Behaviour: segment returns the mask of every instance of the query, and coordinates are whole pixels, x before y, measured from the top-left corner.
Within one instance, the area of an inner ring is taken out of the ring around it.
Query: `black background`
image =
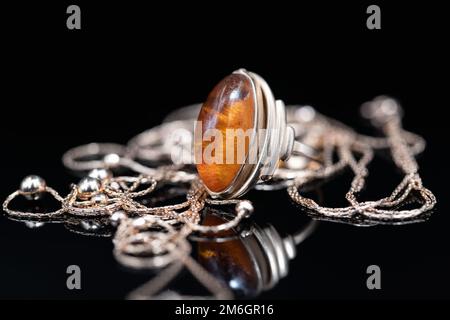
[[[290,276],[262,298],[449,298],[448,224],[445,181],[447,122],[446,116],[448,83],[447,18],[442,4],[428,2],[413,4],[409,2],[381,3],[382,30],[366,29],[366,8],[370,3],[284,3],[280,1],[263,3],[223,2],[219,4],[180,3],[146,4],[124,2],[78,2],[82,11],[82,31],[66,30],[66,3],[23,2],[1,6],[2,61],[1,144],[2,174],[0,195],[3,199],[16,188],[23,176],[34,173],[44,176],[51,186],[65,192],[74,178],[61,166],[60,157],[68,148],[91,141],[124,143],[134,135],[159,123],[168,112],[182,106],[202,101],[216,82],[240,66],[260,74],[268,81],[275,95],[288,103],[311,104],[321,112],[363,130],[367,129],[358,116],[358,105],[381,93],[398,98],[405,110],[404,127],[424,136],[429,144],[419,161],[425,185],[435,192],[439,203],[431,220],[421,224],[364,228],[328,222],[322,223],[315,235],[300,247],[298,257],[290,264]],[[121,269],[112,256],[110,239],[88,238],[70,233],[58,224],[33,230],[2,217],[0,223],[0,298],[123,298],[125,294],[149,277],[144,274],[134,274]],[[292,232],[306,221],[304,214],[290,202],[286,192],[251,192],[248,197],[254,202],[258,219],[271,222],[283,232]],[[400,177],[384,162],[373,168],[368,194],[375,196],[385,195]],[[65,268],[70,264],[79,264],[83,271],[83,290],[75,292],[67,291]],[[377,263],[382,268],[382,291],[368,291],[365,285],[366,266]],[[326,200],[339,205],[348,185],[346,178],[326,189]]]

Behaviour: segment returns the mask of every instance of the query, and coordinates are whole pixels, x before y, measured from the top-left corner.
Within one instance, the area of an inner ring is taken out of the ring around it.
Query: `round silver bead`
[[[247,217],[251,215],[253,213],[254,209],[254,208],[251,202],[247,200],[242,200],[236,205],[236,209],[238,212],[242,210],[245,210],[246,212],[245,216]]]
[[[127,218],[127,216],[125,212],[121,210],[115,212],[111,215],[110,220],[112,225],[115,226],[119,225],[121,221],[122,221]]]
[[[78,198],[84,200],[86,200],[97,194],[97,193],[101,191],[101,184],[100,180],[94,178],[88,177],[84,177],[79,183],[77,187],[78,194]]]
[[[33,200],[37,200],[41,198],[44,193],[46,189],[46,184],[45,180],[38,176],[34,175],[30,175],[30,176],[25,177],[22,181],[20,185],[20,190],[23,195],[28,199]]]
[[[104,205],[108,203],[108,199],[107,195],[103,193],[101,193],[94,195],[91,199],[91,201],[95,204],[100,205]]]
[[[120,162],[120,157],[118,154],[112,153],[105,155],[105,156],[103,160],[106,166],[110,168],[113,168],[118,166]]]
[[[97,168],[99,169],[95,169],[91,170],[88,174],[88,177],[94,178],[99,180],[103,182],[106,180],[110,179],[113,176],[111,171],[103,168]]]

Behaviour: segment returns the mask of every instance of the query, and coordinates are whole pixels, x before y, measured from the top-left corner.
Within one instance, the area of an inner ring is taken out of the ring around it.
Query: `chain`
[[[396,101],[388,98],[381,97],[364,106],[366,115],[376,127],[380,128],[385,135],[385,138],[375,138],[357,134],[353,130],[334,120],[330,120],[320,115],[316,115],[308,125],[309,129],[314,131],[319,140],[324,141],[323,151],[324,159],[324,165],[315,170],[303,170],[301,175],[295,178],[292,184],[288,188],[288,193],[293,200],[302,206],[328,218],[351,217],[359,215],[376,220],[400,220],[414,218],[432,209],[436,203],[436,199],[432,192],[423,186],[421,177],[418,172],[418,165],[414,156],[425,148],[425,141],[420,137],[403,129],[401,123],[401,113],[400,108]],[[404,176],[402,180],[389,196],[378,200],[361,202],[357,198],[357,194],[361,192],[365,185],[369,172],[367,167],[373,158],[375,150],[389,148],[393,160],[397,167],[403,172]],[[323,207],[310,198],[301,195],[299,191],[303,186],[316,180],[331,177],[337,172],[348,167],[353,172],[354,176],[349,190],[345,196],[350,205],[342,208]],[[420,208],[404,210],[396,208],[407,200],[413,191],[419,195]],[[336,153],[338,160],[334,163],[331,156]]]
[[[9,195],[3,204],[4,211],[14,219],[54,219],[69,221],[75,217],[83,218],[90,217],[108,217],[111,224],[117,226],[113,240],[115,257],[122,264],[128,267],[138,269],[163,269],[161,273],[130,295],[132,299],[157,298],[156,294],[185,266],[200,283],[212,293],[213,297],[220,299],[231,299],[233,296],[230,290],[217,280],[190,256],[191,246],[186,238],[193,232],[209,232],[216,233],[236,227],[242,219],[250,214],[253,208],[250,202],[245,200],[214,200],[206,199],[207,194],[205,189],[198,179],[189,179],[189,188],[186,194],[186,200],[176,204],[161,206],[146,206],[140,202],[139,198],[146,197],[156,190],[157,186],[175,182],[179,183],[185,176],[183,172],[177,171],[172,166],[153,169],[157,178],[141,174],[137,177],[123,176],[114,177],[110,176],[101,181],[101,186],[98,191],[86,198],[81,185],[73,185],[68,195],[63,197],[55,190],[45,184],[31,192],[20,189]],[[60,209],[52,212],[28,212],[9,209],[10,204],[17,196],[41,195],[47,192],[60,203]],[[212,205],[236,205],[235,218],[220,225],[208,226],[198,225],[201,221],[200,213],[206,202]],[[102,201],[97,201],[100,194]]]
[[[194,232],[215,234],[234,228],[254,210],[252,204],[246,200],[214,200],[209,198],[205,188],[196,175],[189,171],[189,165],[161,165],[170,159],[170,152],[175,148],[189,150],[192,140],[192,119],[168,122],[144,132],[129,141],[128,145],[92,143],[74,148],[64,154],[63,163],[69,169],[80,172],[92,170],[78,185],[73,185],[70,192],[64,197],[37,176],[27,177],[22,183],[21,188],[8,196],[3,204],[3,210],[13,219],[59,219],[68,221],[76,217],[104,217],[117,227],[113,240],[115,257],[121,264],[134,268],[165,268],[161,275],[133,292],[132,297],[153,296],[185,266],[217,298],[228,299],[233,295],[190,257],[191,247],[187,239]],[[350,218],[358,215],[375,220],[398,220],[414,218],[435,207],[436,199],[432,192],[423,186],[415,156],[424,150],[425,142],[420,136],[404,130],[401,124],[401,109],[394,100],[387,98],[378,98],[364,107],[366,117],[384,133],[385,137],[378,138],[361,135],[341,123],[318,114],[310,107],[288,107],[288,122],[304,131],[303,141],[316,149],[321,155],[321,162],[306,161],[295,156],[280,165],[273,178],[279,185],[260,184],[256,188],[266,190],[286,188],[294,202],[326,218]],[[373,201],[358,201],[358,194],[363,190],[369,173],[368,167],[377,150],[389,148],[393,161],[405,176],[389,196]],[[346,196],[349,206],[341,208],[324,207],[299,192],[312,182],[331,177],[348,167],[354,176]],[[148,198],[158,187],[166,185],[188,184],[188,190],[183,201],[175,204],[161,206],[144,204],[141,198]],[[10,209],[10,203],[19,196],[36,199],[46,192],[60,202],[60,208],[51,212],[29,212]],[[235,218],[219,225],[209,226],[201,225],[201,210],[207,205],[235,205]],[[401,205],[409,202],[412,192],[419,194],[421,207],[402,211]],[[174,128],[183,128],[184,141],[163,141]],[[111,170],[118,171],[125,168],[134,172],[137,176],[113,176]],[[146,162],[161,163],[150,167]],[[302,160],[304,165],[299,165],[297,160]]]

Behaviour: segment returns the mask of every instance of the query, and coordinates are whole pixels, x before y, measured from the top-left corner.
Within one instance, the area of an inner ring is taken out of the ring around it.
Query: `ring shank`
[[[315,161],[320,162],[320,158],[318,155],[318,151],[314,148],[306,144],[302,143],[298,141],[294,141],[293,148],[291,154],[291,156],[301,156],[309,159]]]

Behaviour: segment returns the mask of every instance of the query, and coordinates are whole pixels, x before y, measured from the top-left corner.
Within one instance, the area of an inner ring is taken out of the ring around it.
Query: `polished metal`
[[[92,196],[91,200],[93,203],[94,204],[100,205],[104,205],[108,203],[108,197],[107,195],[103,193],[100,193],[93,196]]]
[[[20,185],[20,190],[23,195],[28,199],[32,200],[36,200],[40,199],[44,192],[45,192],[46,184],[45,180],[38,176],[34,175],[30,175],[30,176],[25,177],[22,181]]]
[[[113,176],[112,172],[110,170],[103,168],[97,168],[92,170],[88,173],[88,177],[92,178],[97,179],[102,182],[112,178]]]
[[[84,177],[78,184],[77,189],[78,193],[77,195],[79,199],[86,200],[97,194],[101,191],[102,186],[100,180],[95,178],[89,177]]]

